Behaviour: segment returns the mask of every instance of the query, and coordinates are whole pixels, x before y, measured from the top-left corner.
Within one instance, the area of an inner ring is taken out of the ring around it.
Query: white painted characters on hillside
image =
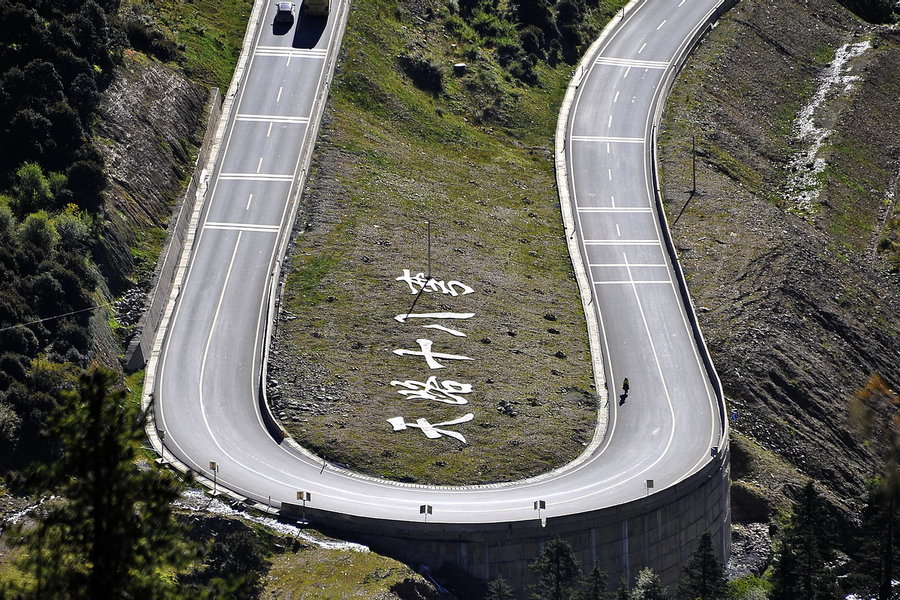
[[[472,385],[451,380],[443,380],[439,382],[435,376],[430,376],[425,382],[413,380],[399,381],[395,380],[390,382],[391,386],[406,388],[397,390],[397,392],[409,399],[418,399],[435,401],[450,404],[462,405],[468,403],[467,399],[460,395],[472,393]]]
[[[445,436],[451,437],[463,443],[467,443],[465,437],[459,432],[443,429],[441,428],[468,422],[474,419],[474,414],[468,413],[461,417],[448,421],[432,424],[427,420],[423,418],[417,419],[415,423],[406,422],[403,417],[395,417],[386,420],[392,425],[394,431],[400,431],[410,428],[419,428],[429,439],[435,439]]]
[[[394,280],[406,282],[413,295],[417,294],[421,292],[428,293],[437,292],[454,296],[471,294],[475,291],[469,286],[458,281],[454,280],[448,281],[438,280],[432,277],[426,277],[424,273],[420,272],[412,275],[409,269],[403,269],[403,275]]]
[[[403,349],[395,349],[393,353],[401,356],[405,355],[420,356],[424,357],[430,369],[439,369],[446,368],[444,364],[439,363],[437,359],[446,360],[458,360],[469,361],[474,359],[466,356],[443,353],[432,352],[433,341],[428,339],[421,338],[416,340],[420,347],[420,351]]]

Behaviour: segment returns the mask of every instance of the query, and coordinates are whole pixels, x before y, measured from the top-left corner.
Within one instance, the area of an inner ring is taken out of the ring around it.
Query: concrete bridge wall
[[[631,584],[640,568],[652,567],[672,590],[681,576],[681,569],[696,548],[697,540],[706,530],[711,533],[721,561],[727,561],[730,547],[730,516],[728,451],[722,452],[701,470],[679,484],[623,505],[581,514],[547,518],[545,528],[537,518],[531,521],[490,524],[448,524],[433,522],[414,523],[365,519],[306,508],[305,514],[313,527],[345,533],[354,540],[367,544],[374,550],[413,565],[426,564],[434,571],[449,562],[477,579],[487,583],[501,575],[525,597],[523,590],[531,580],[527,565],[542,549],[547,540],[560,536],[569,542],[587,572],[598,559],[609,576],[610,585],[617,586],[623,576]],[[299,516],[300,507],[284,504],[281,511],[289,516]]]

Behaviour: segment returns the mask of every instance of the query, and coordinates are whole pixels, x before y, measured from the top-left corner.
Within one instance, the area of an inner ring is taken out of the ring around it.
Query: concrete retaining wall
[[[148,293],[145,310],[137,325],[137,334],[133,337],[125,354],[125,368],[132,372],[143,368],[149,355],[165,308],[169,298],[191,217],[196,205],[200,183],[204,177],[203,171],[213,146],[212,142],[221,113],[222,99],[219,88],[213,88],[210,93],[206,131],[191,179],[182,200],[176,208],[169,222],[166,245],[155,270],[151,291]]]
[[[726,561],[730,545],[730,511],[727,452],[722,452],[701,470],[678,484],[627,504],[582,514],[547,518],[545,528],[538,519],[522,522],[487,524],[406,523],[360,518],[286,504],[281,507],[285,516],[307,518],[312,526],[337,533],[344,532],[354,540],[368,544],[372,549],[411,564],[427,564],[433,571],[448,563],[460,568],[475,578],[487,582],[501,575],[525,597],[523,590],[532,580],[526,564],[540,553],[546,540],[559,537],[568,541],[587,571],[598,560],[609,575],[611,585],[617,585],[623,576],[630,583],[641,568],[652,567],[672,589],[680,578],[682,567],[696,548],[697,539],[706,531],[710,532],[721,559]]]

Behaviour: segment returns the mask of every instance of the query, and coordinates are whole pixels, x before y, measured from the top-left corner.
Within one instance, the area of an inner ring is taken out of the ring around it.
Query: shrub
[[[412,81],[415,86],[424,91],[437,95],[443,91],[443,82],[444,74],[442,69],[432,60],[428,58],[416,55],[406,55],[398,57],[399,66],[402,70]]]

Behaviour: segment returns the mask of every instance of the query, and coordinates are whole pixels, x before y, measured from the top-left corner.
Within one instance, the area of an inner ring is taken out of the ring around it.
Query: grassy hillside
[[[558,107],[571,72],[561,43],[529,52],[505,6],[482,5],[470,12],[436,1],[394,3],[383,0],[354,4],[322,133],[286,280],[270,390],[276,409],[299,442],[330,459],[370,473],[406,481],[461,484],[510,480],[539,473],[574,459],[591,440],[597,410],[584,319],[565,243],[554,178],[552,150]],[[428,272],[426,222],[430,220],[432,275],[439,280],[457,280],[475,290],[467,295],[421,294],[413,312],[474,312],[472,319],[396,322],[394,316],[409,311],[416,296],[399,278],[405,271]],[[430,375],[473,386],[466,406],[405,398],[390,381],[425,381]],[[467,444],[447,437],[431,440],[415,429],[393,432],[387,418],[444,422],[472,413],[473,421],[448,428],[464,434]],[[469,357],[471,361],[446,361],[443,371],[429,370],[422,358],[395,356],[393,349],[419,350],[418,338],[432,339],[437,352]],[[591,38],[614,5],[605,5],[603,10],[583,5]],[[466,338],[420,327],[433,322],[462,331]]]

